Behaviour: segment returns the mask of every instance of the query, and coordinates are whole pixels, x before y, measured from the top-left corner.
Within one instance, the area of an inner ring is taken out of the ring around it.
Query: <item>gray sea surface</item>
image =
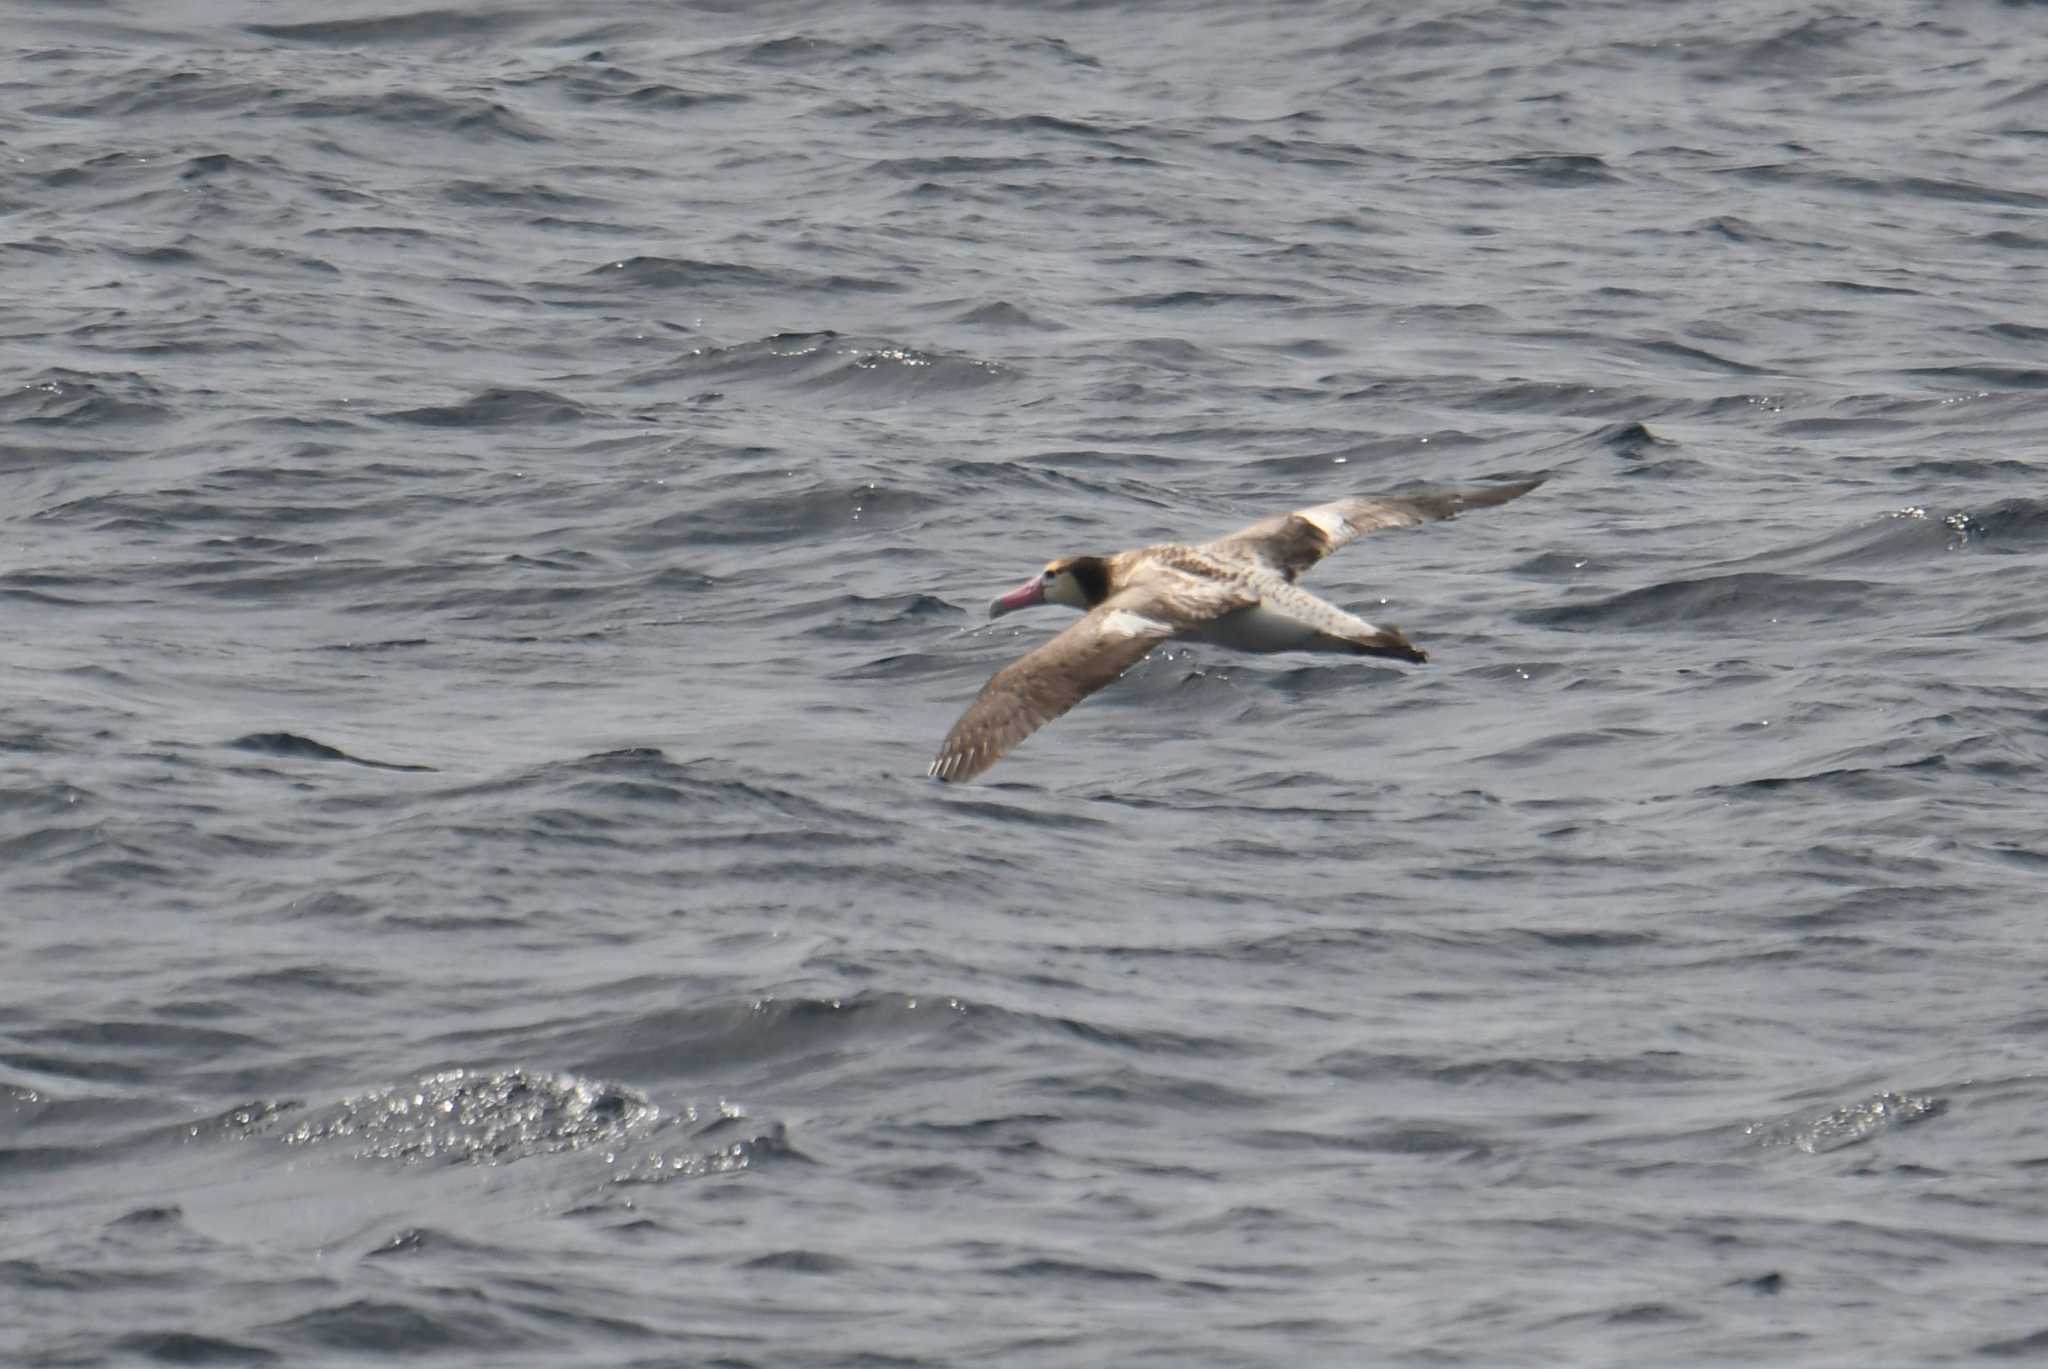
[[[15,0],[0,13],[0,1363],[591,1366],[1939,1365],[2048,1355],[2048,410],[2048,7],[1992,3],[927,3]],[[1533,495],[1347,548],[1307,583],[1430,650],[1428,666],[1170,645],[966,787],[925,777],[939,739],[991,672],[1069,621],[1053,608],[988,621],[985,604],[1053,556],[1218,534],[1270,512],[1343,495],[1544,474]]]

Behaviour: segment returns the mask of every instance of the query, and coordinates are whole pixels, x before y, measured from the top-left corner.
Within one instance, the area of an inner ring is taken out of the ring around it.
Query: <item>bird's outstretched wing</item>
[[[1451,518],[1461,511],[1505,503],[1540,486],[1543,478],[1517,482],[1402,495],[1351,497],[1269,517],[1204,545],[1201,550],[1224,558],[1254,561],[1295,580],[1326,556],[1368,532],[1383,528],[1405,527]]]
[[[1158,645],[1179,631],[1258,602],[1258,592],[1244,583],[1206,583],[1163,567],[1139,583],[1112,596],[1063,631],[995,673],[949,731],[928,773],[944,781],[965,781],[983,772],[1033,733],[1121,675]]]

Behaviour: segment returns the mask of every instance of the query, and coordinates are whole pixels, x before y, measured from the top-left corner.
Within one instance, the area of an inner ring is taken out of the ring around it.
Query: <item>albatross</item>
[[[991,618],[1044,603],[1082,610],[1084,617],[993,675],[949,731],[929,769],[929,775],[950,783],[979,776],[1031,735],[1131,668],[1162,642],[1177,638],[1259,653],[1296,650],[1425,662],[1428,656],[1393,625],[1374,625],[1304,590],[1295,582],[1323,558],[1368,532],[1445,520],[1464,510],[1504,504],[1540,486],[1541,479],[1407,494],[1350,497],[1267,517],[1231,534],[1202,544],[1163,543],[1105,555],[1065,556],[989,605]]]

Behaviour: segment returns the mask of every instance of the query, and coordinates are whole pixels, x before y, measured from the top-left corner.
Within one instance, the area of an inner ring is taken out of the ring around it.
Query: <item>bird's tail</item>
[[[1352,650],[1357,654],[1393,658],[1419,664],[1428,661],[1427,653],[1413,645],[1396,626],[1375,626],[1371,632],[1349,639]]]

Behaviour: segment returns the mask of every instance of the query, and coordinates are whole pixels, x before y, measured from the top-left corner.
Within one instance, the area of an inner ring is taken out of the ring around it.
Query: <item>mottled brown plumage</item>
[[[1084,610],[1084,618],[994,674],[948,733],[928,773],[945,781],[965,781],[985,771],[1019,743],[1135,664],[1160,642],[1178,636],[1254,651],[1302,649],[1390,657],[1420,663],[1428,658],[1395,627],[1367,623],[1298,587],[1293,581],[1328,554],[1369,531],[1447,519],[1464,509],[1501,504],[1539,486],[1542,480],[1409,495],[1350,498],[1272,516],[1204,545],[1160,544],[1107,556],[1064,557],[991,605],[991,616],[1049,601]]]

